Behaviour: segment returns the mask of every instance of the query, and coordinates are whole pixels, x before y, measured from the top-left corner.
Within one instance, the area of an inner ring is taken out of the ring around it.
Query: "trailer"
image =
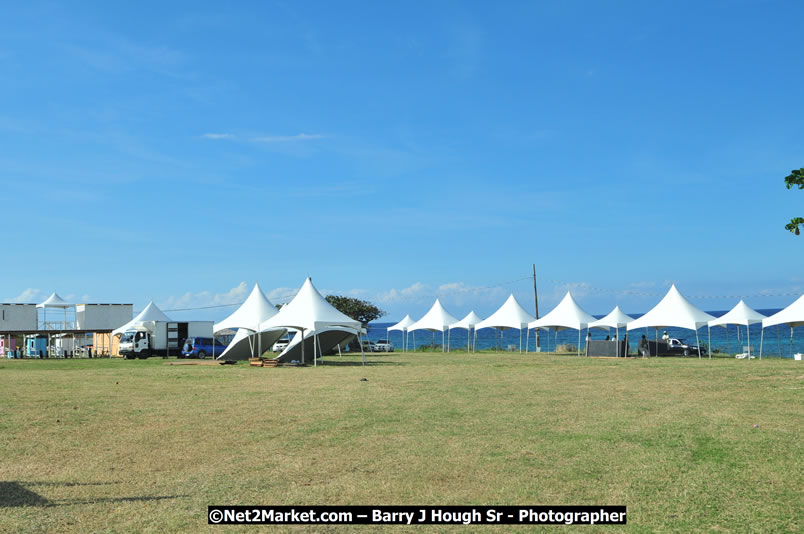
[[[132,326],[122,333],[119,345],[119,354],[127,359],[139,358],[144,359],[150,356],[181,356],[182,347],[187,337],[213,337],[213,321],[191,321],[185,322],[163,321],[147,321]]]

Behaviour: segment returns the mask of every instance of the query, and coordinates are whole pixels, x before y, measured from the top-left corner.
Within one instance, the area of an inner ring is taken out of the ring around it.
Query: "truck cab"
[[[119,347],[119,353],[127,359],[139,358],[144,359],[150,355],[151,343],[151,333],[145,330],[128,330],[121,335]]]

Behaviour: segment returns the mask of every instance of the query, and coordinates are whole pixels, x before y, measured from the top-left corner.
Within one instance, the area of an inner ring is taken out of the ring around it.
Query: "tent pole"
[[[761,335],[760,354],[760,360],[762,360],[762,353],[764,337],[764,326],[761,325]]]
[[[700,344],[698,332],[698,330],[696,327],[696,343],[698,351],[699,360],[701,359]]]
[[[522,331],[521,333],[522,328],[520,327],[519,337],[520,353],[521,355],[522,353]],[[791,344],[792,342],[792,336],[791,338]]]
[[[451,350],[450,344],[451,342],[451,329],[448,329],[447,336],[447,352],[450,352]]]
[[[711,360],[712,351],[711,344],[711,326],[707,325],[708,327],[708,347],[709,359]]]
[[[793,338],[794,328],[791,324],[790,327],[790,350],[791,360],[793,357]]]
[[[578,335],[577,356],[579,357],[580,355],[581,334],[581,329],[579,324]]]
[[[777,341],[779,353],[779,357],[781,358],[782,357],[782,353],[780,337],[780,325],[777,325]]]
[[[317,349],[316,344],[317,336],[317,332],[314,331],[313,336],[313,346],[314,352],[313,350],[314,363],[314,367],[317,367]]]
[[[300,331],[301,339],[301,345],[302,365],[306,364],[305,363],[305,359],[304,342],[304,331],[303,327]]]
[[[752,359],[751,358],[751,352],[750,333],[750,324],[751,323],[747,324],[747,333],[748,353],[748,360]]]
[[[366,364],[366,359],[365,354],[360,336],[361,334],[360,330],[358,330],[358,341],[361,348],[362,364],[364,367]]]

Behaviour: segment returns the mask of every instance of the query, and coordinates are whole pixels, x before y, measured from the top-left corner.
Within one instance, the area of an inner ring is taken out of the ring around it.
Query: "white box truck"
[[[149,321],[131,327],[122,334],[119,345],[119,354],[127,359],[139,358],[144,359],[152,355],[165,357],[170,356],[181,356],[182,347],[187,337],[213,337],[213,321],[190,321],[186,322],[162,321]]]

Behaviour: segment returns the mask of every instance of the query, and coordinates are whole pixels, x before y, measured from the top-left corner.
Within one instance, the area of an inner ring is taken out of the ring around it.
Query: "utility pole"
[[[532,264],[533,272],[534,299],[535,301],[535,315],[536,319],[539,319],[538,294],[537,291],[536,277],[535,268],[535,264]],[[535,331],[535,335],[537,352],[540,348],[539,329],[537,328]]]

